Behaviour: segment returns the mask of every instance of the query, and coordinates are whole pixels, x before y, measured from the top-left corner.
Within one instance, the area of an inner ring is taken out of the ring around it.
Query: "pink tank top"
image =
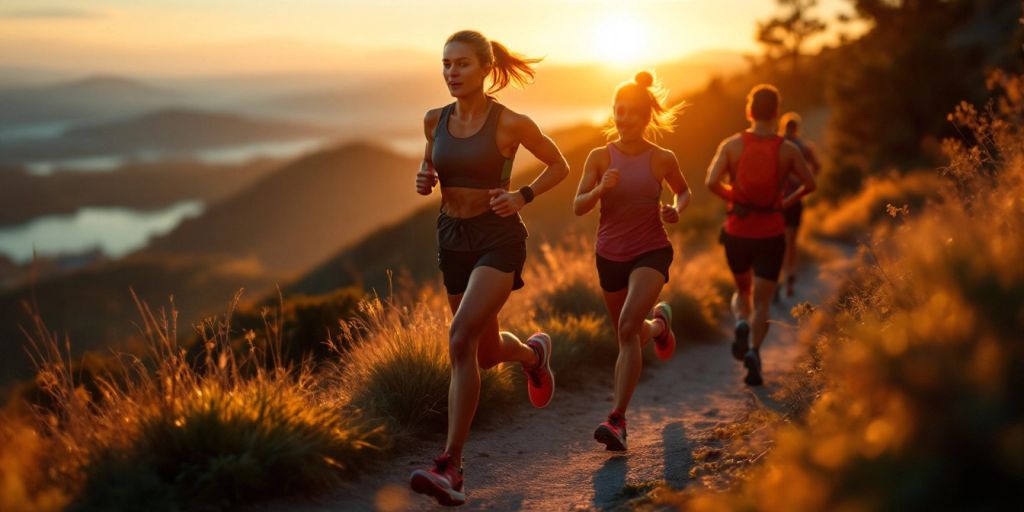
[[[601,199],[600,218],[596,246],[596,253],[606,259],[623,262],[632,260],[645,252],[672,246],[660,218],[660,204],[661,182],[654,177],[651,164],[653,148],[638,155],[626,155],[612,144],[608,144],[610,162],[609,169],[615,168],[621,172],[618,185],[607,192]]]

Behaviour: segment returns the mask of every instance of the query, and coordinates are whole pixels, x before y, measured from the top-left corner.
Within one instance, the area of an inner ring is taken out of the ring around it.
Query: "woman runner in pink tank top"
[[[615,368],[614,403],[607,420],[599,425],[593,436],[609,450],[622,451],[627,449],[625,412],[642,371],[642,346],[653,338],[657,356],[663,360],[670,358],[675,348],[675,338],[671,329],[671,310],[666,302],[655,304],[668,276],[673,250],[662,222],[675,224],[690,201],[690,191],[673,152],[649,141],[663,131],[670,131],[683,103],[665,108],[666,91],[655,85],[651,73],[639,72],[633,81],[623,83],[617,89],[614,98],[612,124],[605,133],[618,138],[607,145],[593,149],[587,159],[574,204],[576,215],[584,215],[600,203],[600,219],[596,247],[597,269],[606,304],[617,334],[619,353]],[[675,195],[673,205],[661,205],[660,200],[662,181],[666,181]],[[645,320],[652,308],[654,320]]]

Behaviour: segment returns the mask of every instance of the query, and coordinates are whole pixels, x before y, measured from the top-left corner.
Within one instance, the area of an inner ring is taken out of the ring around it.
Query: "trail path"
[[[557,394],[547,409],[519,408],[473,429],[464,455],[465,481],[469,502],[459,510],[550,511],[614,509],[626,500],[621,494],[624,484],[662,480],[675,489],[691,484],[688,477],[695,434],[719,424],[735,421],[760,404],[771,403],[770,397],[787,373],[792,371],[802,351],[788,310],[799,301],[821,303],[833,291],[836,272],[809,265],[798,279],[796,296],[772,307],[773,324],[762,350],[765,386],[751,389],[743,384],[744,367],[730,356],[729,341],[687,344],[684,336],[673,360],[648,366],[634,396],[629,411],[629,450],[624,456],[608,452],[591,438],[594,429],[610,410],[612,368],[608,368],[607,384],[595,383],[581,391]],[[337,511],[342,510],[452,510],[437,505],[431,498],[407,492],[409,471],[429,464],[444,443],[438,439],[421,450],[390,459],[386,466],[365,473],[359,480],[315,501],[265,504],[255,510]]]

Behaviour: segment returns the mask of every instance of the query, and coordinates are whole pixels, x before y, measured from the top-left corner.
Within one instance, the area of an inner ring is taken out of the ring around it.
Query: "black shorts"
[[[669,246],[644,253],[629,261],[622,262],[610,260],[599,255],[596,256],[598,274],[601,288],[607,292],[615,292],[628,287],[630,275],[634,269],[641,267],[649,267],[663,274],[666,284],[669,280],[668,273],[670,265],[673,259],[673,248]]]
[[[734,275],[744,274],[752,268],[755,276],[764,279],[777,282],[782,267],[785,251],[785,235],[780,235],[768,238],[757,239],[732,236],[723,230],[720,235],[719,241],[724,245],[729,268]]]
[[[438,257],[440,270],[442,271],[444,284],[449,295],[459,295],[465,293],[471,273],[476,267],[485,266],[493,268],[506,273],[513,273],[513,290],[518,290],[524,286],[522,273],[526,257],[526,240],[518,243],[499,246],[479,251],[457,251],[440,248]]]
[[[791,206],[783,211],[785,226],[792,228],[797,228],[800,226],[802,217],[803,207],[802,201],[798,201]]]
[[[513,291],[523,287],[522,272],[526,257],[526,241],[528,233],[519,216],[500,217],[489,211],[473,218],[454,218],[441,213],[438,218],[438,261],[448,295],[459,295],[465,292],[472,270],[480,266],[491,267],[503,272],[514,274]]]

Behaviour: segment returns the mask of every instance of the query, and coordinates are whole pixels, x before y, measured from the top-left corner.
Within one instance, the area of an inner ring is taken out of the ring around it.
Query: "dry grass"
[[[928,202],[941,199],[941,191],[949,186],[948,182],[933,172],[925,172],[921,171],[903,176],[893,175],[884,178],[874,177],[867,179],[859,193],[838,205],[834,205],[823,201],[805,211],[806,231],[817,236],[849,242],[857,242],[869,235],[872,228],[889,215],[887,207],[891,205],[896,208],[907,208],[908,212],[920,213]]]
[[[342,390],[348,403],[389,421],[395,434],[420,435],[429,432],[443,432],[447,423],[447,402],[450,373],[448,353],[448,328],[450,316],[441,314],[423,303],[405,307],[375,299],[361,303],[365,320],[347,323],[345,337],[359,332],[348,343],[353,347],[343,353],[344,368],[337,387]],[[519,395],[513,387],[512,366],[501,365],[493,369],[481,371],[481,396],[477,419],[485,421],[488,414],[514,402]]]
[[[340,401],[334,392],[319,387],[320,381],[307,367],[280,366],[266,372],[268,358],[280,361],[280,353],[255,350],[241,359],[230,346],[230,316],[204,324],[205,361],[199,371],[186,357],[186,351],[177,342],[174,313],[159,315],[140,302],[143,332],[148,342],[149,358],[123,357],[119,375],[99,378],[101,396],[94,396],[76,384],[61,344],[38,317],[31,338],[40,370],[37,379],[53,398],[54,409],[39,409],[34,428],[45,440],[51,484],[74,499],[75,509],[98,510],[221,508],[247,501],[326,488],[385,449],[388,441],[383,429]]]

